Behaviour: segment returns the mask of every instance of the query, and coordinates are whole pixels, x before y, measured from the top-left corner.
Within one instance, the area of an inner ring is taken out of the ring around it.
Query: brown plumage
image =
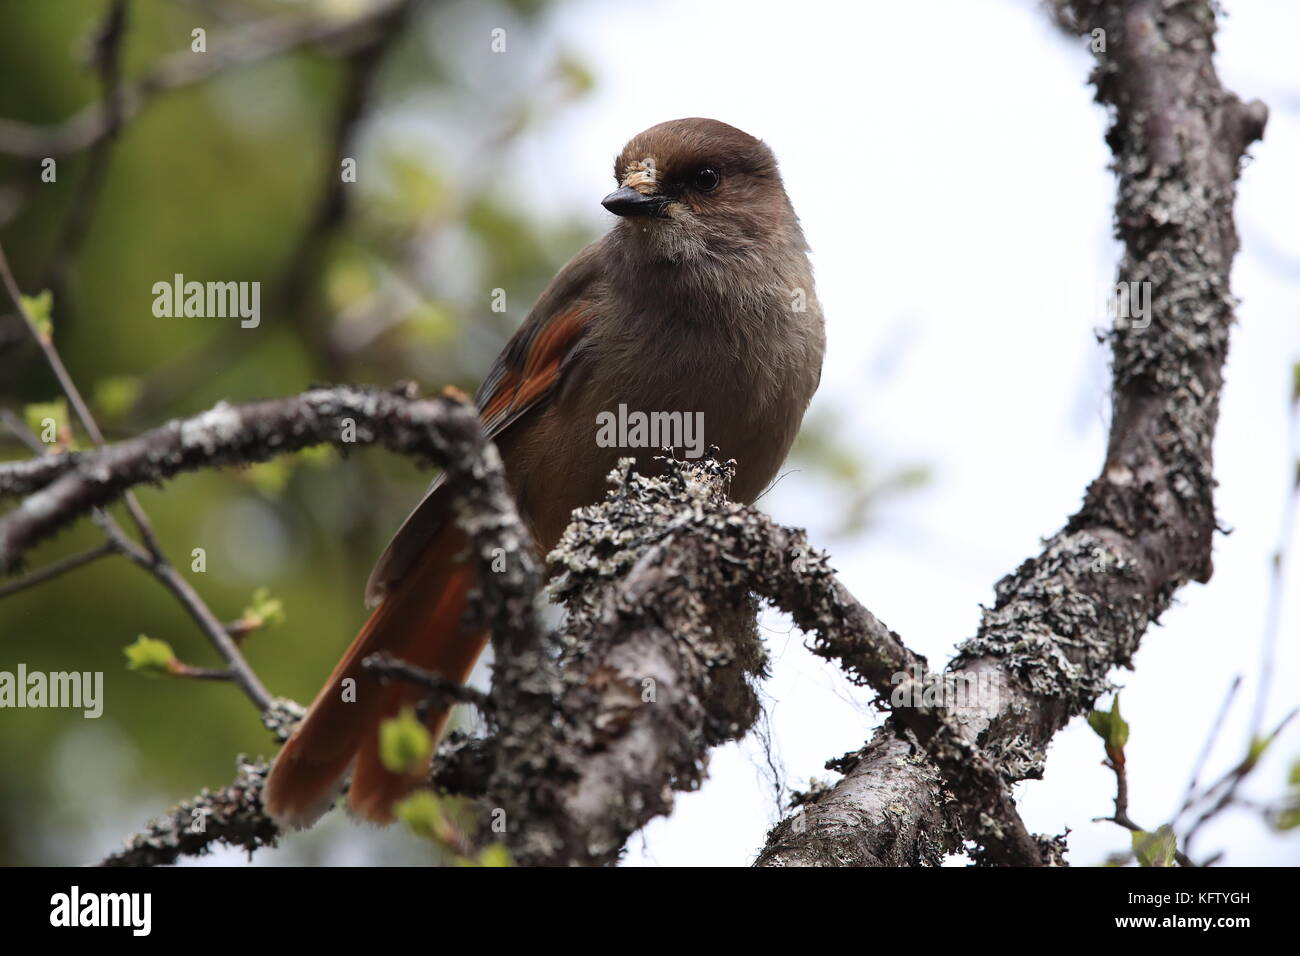
[[[703,413],[704,440],[738,463],[731,496],[751,503],[770,482],[786,456],[820,376],[824,334],[804,238],[767,145],[715,119],[684,119],[661,124],[634,137],[615,161],[616,190],[603,203],[621,217],[610,232],[586,248],[557,274],[495,363],[475,398],[486,430],[501,450],[512,489],[541,554],[554,547],[574,508],[600,500],[606,476],[619,457],[634,456],[647,469],[660,448],[602,447],[597,441],[597,417],[624,405],[632,411]],[[447,519],[445,496],[437,480],[382,555],[367,586],[367,600],[379,605],[319,694],[305,720],[277,758],[264,791],[264,805],[281,824],[306,825],[327,808],[351,764],[350,807],[365,820],[389,821],[392,803],[420,781],[396,778],[377,762],[377,724],[420,695],[417,689],[381,686],[359,671],[362,658],[380,649],[463,682],[487,639],[460,626],[474,573],[458,559],[464,539]],[[343,679],[356,680],[357,701],[342,701]],[[442,711],[429,718],[438,731],[448,716]]]

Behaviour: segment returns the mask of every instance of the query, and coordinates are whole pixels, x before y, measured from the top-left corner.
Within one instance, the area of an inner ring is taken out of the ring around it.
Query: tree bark
[[[1113,365],[1112,417],[1107,457],[1079,512],[1031,558],[997,584],[995,606],[985,612],[978,633],[962,645],[948,669],[989,677],[998,688],[996,709],[962,723],[964,737],[993,759],[1006,783],[1040,776],[1050,738],[1107,689],[1110,668],[1129,665],[1142,635],[1169,605],[1175,591],[1189,580],[1209,580],[1214,519],[1212,449],[1233,308],[1228,276],[1238,243],[1232,216],[1236,180],[1246,147],[1262,135],[1268,112],[1261,102],[1245,104],[1221,87],[1213,66],[1214,8],[1208,3],[1153,0],[1076,0],[1055,5],[1061,25],[1092,40],[1098,61],[1091,80],[1114,118],[1108,136],[1118,178],[1115,225],[1124,246],[1119,283],[1150,283],[1150,320],[1118,319],[1109,334]],[[897,773],[899,714],[894,712],[836,787],[772,830],[757,865],[934,862],[933,844],[949,842],[920,824],[940,819],[949,797],[936,774]],[[992,862],[977,847],[976,862]]]

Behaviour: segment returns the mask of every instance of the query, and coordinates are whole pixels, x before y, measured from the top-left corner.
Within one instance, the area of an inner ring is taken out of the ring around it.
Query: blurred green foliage
[[[55,290],[43,306],[66,364],[111,440],[227,400],[236,402],[296,392],[321,381],[385,384],[410,377],[431,392],[450,382],[470,392],[553,272],[595,234],[598,208],[573,221],[539,221],[497,191],[517,143],[592,87],[592,76],[551,34],[548,3],[419,4],[369,77],[363,111],[347,130],[342,155],[357,159],[357,181],[341,187],[342,217],[321,216],[322,202],[341,173],[335,139],[357,72],[338,49],[299,48],[151,98],[102,153],[102,189],[86,188],[95,149],[57,156],[56,182],[42,183],[38,160],[0,154],[0,237],[26,294]],[[246,698],[221,682],[143,679],[162,647],[188,666],[220,666],[195,624],[160,585],[122,558],[109,557],[0,601],[0,670],[103,671],[105,716],[90,721],[69,710],[0,710],[0,863],[88,863],[181,797],[229,782],[237,753],[270,754],[275,747]],[[346,458],[323,448],[246,469],[192,475],[139,495],[168,553],[219,617],[237,625],[248,658],[273,693],[307,702],[365,616],[360,593],[369,565],[431,476],[406,461],[370,451]],[[44,127],[61,122],[101,97],[91,51],[110,4],[96,0],[0,0],[0,117]],[[168,54],[189,49],[193,28],[206,28],[210,57],[226,31],[267,18],[352,16],[367,7],[365,0],[214,0],[168,3],[134,0],[120,50],[124,78],[138,79]],[[0,306],[0,405],[29,418],[54,418],[61,437],[71,441],[66,404],[25,327],[6,303]],[[236,319],[154,317],[152,285],[180,273],[190,279],[261,282],[261,325],[241,330]],[[30,555],[32,569],[101,543],[97,529],[85,521]],[[517,37],[507,56],[491,56],[487,33],[502,24]],[[0,438],[0,459],[29,454],[6,434]],[[86,216],[84,233],[66,250],[73,213]],[[506,313],[489,308],[494,287],[508,290]],[[432,859],[425,845],[411,859]]]

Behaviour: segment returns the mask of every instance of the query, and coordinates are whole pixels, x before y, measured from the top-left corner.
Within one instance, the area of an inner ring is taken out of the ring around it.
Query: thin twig
[[[1208,802],[1216,792],[1222,791],[1221,796],[1200,815],[1188,830],[1183,845],[1189,848],[1194,838],[1207,823],[1234,803],[1238,789],[1258,764],[1259,754],[1275,741],[1282,731],[1299,712],[1299,708],[1288,713],[1269,735],[1262,740],[1252,740],[1249,754],[1214,784],[1207,788],[1198,802]]]
[[[73,199],[50,264],[46,283],[54,292],[56,305],[67,313],[67,270],[88,228],[106,176],[108,163],[123,117],[121,81],[121,52],[127,29],[129,0],[114,0],[94,40],[92,58],[99,77],[102,93],[100,109],[105,133],[92,147],[86,168]]]
[[[1194,802],[1197,786],[1216,742],[1224,726],[1233,701],[1242,684],[1242,677],[1238,674],[1233,680],[1225,697],[1192,771],[1182,806],[1179,810],[1177,816],[1181,816]]]
[[[1096,822],[1112,822],[1132,832],[1148,833],[1140,849],[1144,850],[1157,839],[1156,834],[1133,821],[1128,812],[1128,784],[1124,754],[1122,749],[1106,758],[1105,764],[1115,773],[1116,781],[1115,812],[1110,818],[1099,818]],[[1182,851],[1175,849],[1175,860],[1183,867],[1196,867],[1195,862]]]
[[[1261,653],[1259,687],[1255,700],[1250,726],[1250,737],[1253,741],[1259,734],[1266,718],[1268,700],[1274,668],[1285,588],[1285,571],[1300,498],[1300,399],[1300,379],[1294,385],[1288,420],[1288,450],[1289,486],[1280,524],[1278,544],[1272,558],[1269,592],[1266,610],[1263,647]]]
[[[51,449],[44,443],[28,429],[23,421],[9,409],[3,407],[0,411],[0,421],[15,437],[22,444],[37,455],[44,455]]]
[[[190,584],[179,573],[166,557],[147,517],[132,492],[127,488],[122,497],[148,551],[145,556],[108,515],[96,517],[117,548],[153,574],[180,602],[200,626],[233,675],[236,683],[263,713],[270,708],[274,699],[247,662],[226,629]],[[60,385],[87,433],[98,447],[104,445],[104,439],[89,409],[63,363],[51,337],[41,333],[25,303],[2,246],[0,246],[0,278],[13,303],[41,348]]]
[[[60,156],[86,149],[135,116],[160,93],[197,84],[231,69],[257,64],[287,51],[310,46],[343,52],[363,39],[367,29],[376,21],[388,16],[399,0],[377,0],[363,14],[345,19],[292,16],[273,18],[246,24],[209,39],[207,54],[198,57],[188,48],[164,57],[139,79],[120,83],[115,93],[121,107],[114,121],[105,115],[97,101],[60,123],[48,127],[0,118],[0,152],[35,159]]]
[[[455,703],[471,704],[484,714],[491,714],[495,706],[489,695],[472,687],[442,677],[428,670],[409,663],[384,652],[368,655],[362,662],[362,667],[384,683],[394,680],[406,681],[429,691],[429,699],[426,706],[445,706]]]
[[[0,245],[0,278],[12,302],[24,320],[32,336],[36,340],[82,426],[95,445],[104,445],[104,438],[89,408],[67,370],[51,336],[42,334],[24,301],[2,245]],[[160,560],[164,560],[159,543],[148,520],[133,494],[123,495],[128,511],[148,550]]]
[[[16,580],[0,585],[0,599],[53,579],[71,571],[91,563],[101,558],[118,552],[117,546],[110,541],[96,547],[53,563]]]
[[[228,670],[213,668],[197,667],[177,661],[174,669],[170,671],[170,676],[185,679],[190,679],[220,682],[231,682],[235,676]]]

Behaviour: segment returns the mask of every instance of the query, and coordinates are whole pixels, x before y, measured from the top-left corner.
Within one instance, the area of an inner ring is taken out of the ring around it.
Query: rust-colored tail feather
[[[464,534],[449,523],[429,542],[417,564],[406,573],[370,617],[317,696],[302,723],[278,755],[263,790],[263,806],[280,826],[307,827],[332,805],[349,767],[354,765],[348,805],[357,816],[376,822],[391,822],[393,804],[421,782],[421,775],[396,775],[382,766],[378,751],[379,723],[425,696],[420,688],[400,682],[383,686],[362,670],[361,661],[380,650],[461,683],[467,678],[488,637],[462,627],[468,594],[474,583],[474,568],[456,561],[464,546]],[[448,709],[433,709],[428,723],[436,739],[449,717]],[[343,680],[353,678],[355,692],[345,697]]]

